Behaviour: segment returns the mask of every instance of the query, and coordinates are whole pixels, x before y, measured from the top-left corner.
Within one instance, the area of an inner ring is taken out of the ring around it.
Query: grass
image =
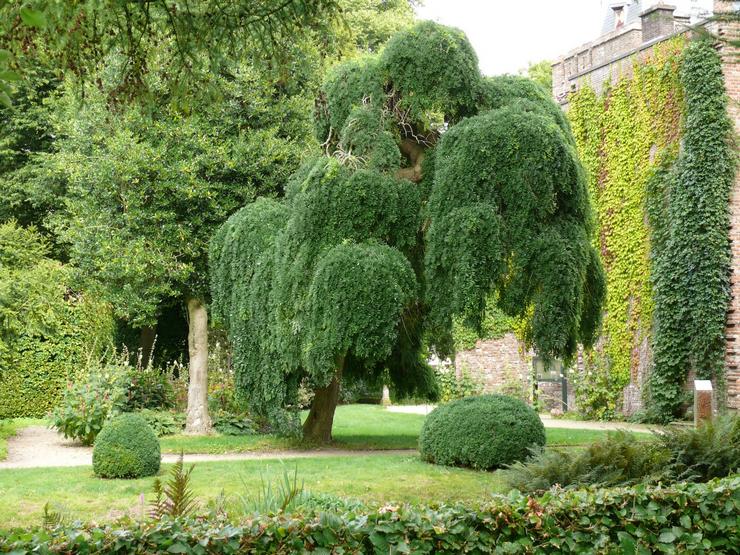
[[[416,449],[419,435],[425,416],[416,414],[387,412],[383,407],[372,405],[346,405],[337,408],[333,429],[334,447],[343,449],[364,450]],[[310,449],[314,447],[299,442],[273,436],[226,436],[215,434],[208,436],[170,436],[161,439],[162,451],[168,453],[200,453],[219,454],[291,449]],[[587,430],[548,428],[546,432],[548,445],[583,445],[603,438],[606,432],[598,430]]]
[[[481,500],[494,493],[501,493],[504,486],[497,474],[429,465],[412,456],[396,455],[377,455],[373,456],[307,458],[281,462],[277,460],[232,461],[197,463],[192,475],[193,490],[202,503],[215,498],[223,491],[227,496],[242,495],[256,495],[262,479],[276,481],[282,477],[284,467],[291,472],[297,468],[299,482],[303,481],[306,489],[314,493],[325,493],[372,502],[425,502],[434,503]],[[145,506],[151,501],[153,478],[133,480],[104,480],[95,478],[90,467],[0,470],[0,526],[4,528],[40,523],[44,504],[48,501],[53,510],[62,512],[68,520],[97,521],[111,521],[126,514],[136,517],[142,514],[141,494],[145,495]],[[166,473],[169,465],[164,465],[159,475]]]
[[[46,425],[46,421],[41,419],[23,418],[18,418],[16,419],[0,420],[0,461],[7,459],[7,442],[8,438],[12,437],[22,428],[34,425]]]

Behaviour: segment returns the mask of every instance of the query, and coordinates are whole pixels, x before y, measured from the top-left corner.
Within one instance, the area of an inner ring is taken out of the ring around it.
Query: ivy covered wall
[[[651,418],[661,421],[677,415],[686,378],[690,371],[712,378],[720,373],[724,319],[728,301],[729,271],[727,221],[732,151],[728,149],[728,127],[719,57],[711,46],[679,37],[656,45],[646,57],[635,57],[632,68],[599,97],[587,83],[569,97],[569,117],[583,163],[589,172],[589,189],[598,220],[593,240],[600,252],[607,274],[607,300],[601,339],[595,351],[586,354],[584,371],[575,376],[579,409],[595,417],[610,417],[620,411],[634,411],[623,392],[630,383],[640,388]],[[686,223],[704,218],[711,228]],[[685,165],[694,164],[693,174]],[[697,155],[690,155],[691,143]],[[678,293],[676,278],[682,287]]]

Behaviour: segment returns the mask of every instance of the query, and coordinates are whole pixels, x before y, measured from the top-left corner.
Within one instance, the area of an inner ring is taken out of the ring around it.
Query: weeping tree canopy
[[[428,392],[433,386],[422,352],[427,344],[441,354],[450,353],[453,318],[462,317],[478,327],[492,298],[507,315],[524,319],[531,344],[542,356],[571,358],[579,343],[591,345],[595,339],[605,292],[603,270],[591,242],[592,224],[585,178],[567,122],[543,89],[523,77],[482,78],[474,51],[462,32],[427,21],[395,36],[379,54],[345,62],[329,73],[317,101],[316,130],[325,155],[306,161],[286,185],[284,201],[257,200],[232,216],[211,241],[210,260],[214,315],[231,333],[239,387],[255,411],[270,415],[293,402],[299,381],[308,378],[316,393],[303,433],[311,439],[329,441],[340,379],[348,374],[386,375],[401,393]]]

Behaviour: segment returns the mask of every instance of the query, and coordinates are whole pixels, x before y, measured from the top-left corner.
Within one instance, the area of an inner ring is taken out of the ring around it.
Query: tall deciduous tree
[[[352,374],[377,375],[385,371],[401,393],[430,387],[429,371],[421,356],[425,334],[440,353],[450,351],[453,318],[459,316],[479,326],[488,301],[494,298],[508,315],[526,319],[530,341],[543,356],[572,357],[579,342],[589,345],[594,341],[604,295],[604,277],[599,258],[589,242],[592,223],[584,174],[565,118],[541,87],[524,78],[485,79],[480,75],[476,55],[462,32],[426,21],[394,37],[380,54],[338,65],[325,82],[318,103],[317,133],[327,156],[307,161],[287,184],[285,201],[263,200],[247,205],[218,230],[211,244],[210,263],[215,316],[227,326],[234,344],[238,385],[255,410],[269,415],[294,401],[298,382],[308,378],[316,393],[302,431],[309,440],[329,442],[341,379]]]

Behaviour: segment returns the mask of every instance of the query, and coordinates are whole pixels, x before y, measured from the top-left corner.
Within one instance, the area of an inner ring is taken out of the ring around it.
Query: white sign
[[[713,390],[711,381],[709,380],[694,380],[694,383],[695,391],[711,391]]]

